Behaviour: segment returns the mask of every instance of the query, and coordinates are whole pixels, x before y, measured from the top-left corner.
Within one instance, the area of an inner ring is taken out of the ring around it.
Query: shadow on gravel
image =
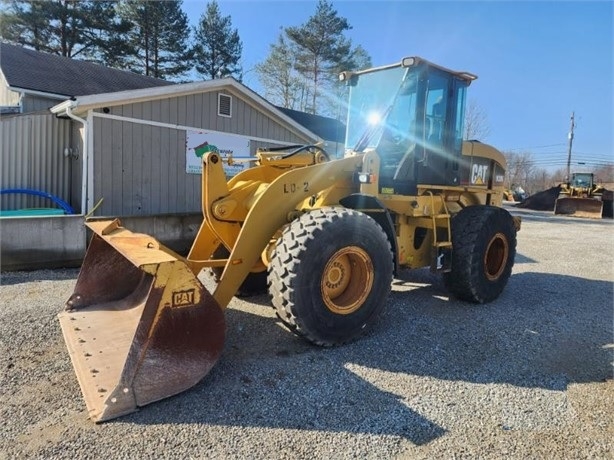
[[[231,309],[227,311],[228,336],[225,350],[219,363],[203,381],[190,391],[146,407],[140,412],[124,417],[113,423],[144,424],[183,423],[390,435],[402,437],[420,446],[444,435],[446,430],[410,408],[413,398],[430,396],[419,392],[430,385],[422,377],[479,384],[503,384],[564,392],[570,382],[599,382],[612,377],[611,365],[612,351],[605,347],[612,342],[612,313],[613,283],[568,276],[533,273],[513,274],[505,293],[490,305],[475,305],[448,299],[440,278],[424,270],[404,272],[394,283],[386,315],[367,336],[351,344],[329,349],[314,347],[289,332],[273,319]],[[386,382],[387,390],[394,388],[399,394],[378,388],[377,382]],[[396,374],[389,381],[381,371]],[[356,375],[356,365],[364,377]]]
[[[452,300],[433,301],[438,296],[447,297],[441,282],[436,277],[417,294],[416,303],[403,305],[414,293],[393,292],[392,310],[396,310],[397,325],[387,323],[399,333],[412,336],[412,356],[407,355],[396,362],[397,366],[389,366],[389,370],[452,380],[459,380],[475,383],[501,383],[524,387],[536,387],[557,391],[566,390],[568,383],[599,382],[612,377],[611,361],[612,357],[613,326],[612,301],[614,297],[614,283],[571,276],[528,272],[513,275],[501,297],[489,305],[478,305]]]
[[[522,264],[530,264],[539,263],[536,260],[523,255],[518,252],[517,252],[515,256],[515,265]]]

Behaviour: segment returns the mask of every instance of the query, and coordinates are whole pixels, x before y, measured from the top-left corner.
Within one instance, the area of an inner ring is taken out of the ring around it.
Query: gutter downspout
[[[79,122],[83,125],[83,148],[82,167],[81,208],[81,214],[86,215],[88,211],[87,201],[88,181],[88,174],[89,152],[88,146],[89,142],[89,130],[88,121],[73,114],[70,107],[66,107],[65,112],[68,117]]]

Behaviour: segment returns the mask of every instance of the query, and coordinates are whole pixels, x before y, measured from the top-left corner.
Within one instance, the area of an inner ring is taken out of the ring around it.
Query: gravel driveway
[[[349,345],[331,349],[316,348],[293,336],[277,322],[266,296],[232,301],[227,312],[227,342],[221,359],[208,376],[190,391],[143,408],[139,412],[97,426],[90,421],[55,317],[74,288],[77,270],[3,273],[0,290],[0,459],[33,458],[107,459],[162,458],[275,458],[292,459],[333,458],[613,458],[614,414],[613,351],[614,222],[555,217],[548,213],[512,210],[523,217],[514,272],[502,297],[488,305],[477,306],[449,299],[440,278],[424,270],[403,272],[395,282],[385,315],[369,335]]]

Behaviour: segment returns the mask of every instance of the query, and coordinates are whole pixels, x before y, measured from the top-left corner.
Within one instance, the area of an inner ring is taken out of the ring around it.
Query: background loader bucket
[[[603,204],[601,200],[590,198],[568,197],[558,198],[555,205],[554,214],[567,215],[577,217],[598,218],[602,218]]]
[[[120,227],[118,220],[109,225],[108,221],[86,224],[95,232],[85,257],[74,291],[59,319],[65,340],[91,419],[97,422],[108,420],[134,411],[140,406],[177,394],[193,386],[206,375],[218,359],[223,347],[225,331],[225,323],[222,309],[182,260],[149,236],[134,234]]]

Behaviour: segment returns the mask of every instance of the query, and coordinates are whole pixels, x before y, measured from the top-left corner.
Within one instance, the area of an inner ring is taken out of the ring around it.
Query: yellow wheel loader
[[[593,173],[573,173],[570,182],[561,185],[561,190],[558,198],[555,203],[554,214],[578,217],[595,218],[599,219],[603,217],[612,217],[612,192],[603,188],[603,186],[594,183],[594,177]]]
[[[282,322],[292,331],[317,345],[332,346],[353,340],[369,329],[384,310],[393,278],[400,269],[429,267],[442,275],[451,295],[463,301],[485,303],[500,296],[511,274],[520,222],[501,207],[506,161],[501,153],[484,143],[462,141],[466,89],[476,76],[444,68],[417,57],[409,57],[396,64],[343,75],[339,77],[350,86],[345,157],[332,159],[318,144],[258,150],[256,165],[227,180],[223,168],[224,158],[214,151],[203,155],[202,208],[204,219],[187,258],[174,253],[149,236],[131,232],[115,220],[86,222],[93,234],[75,289],[59,319],[91,419],[100,422],[134,411],[139,407],[178,393],[200,382],[219,358],[224,344],[224,311],[234,295],[269,290],[272,304]],[[210,294],[196,277],[204,269],[214,270],[217,288]]]

